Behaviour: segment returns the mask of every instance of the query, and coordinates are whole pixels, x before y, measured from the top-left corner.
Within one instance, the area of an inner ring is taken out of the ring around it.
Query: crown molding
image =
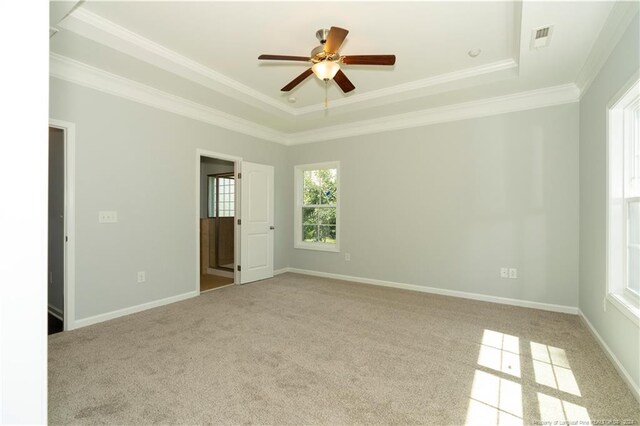
[[[151,64],[186,79],[231,97],[239,101],[268,112],[291,118],[324,112],[324,107],[321,103],[298,108],[285,104],[199,63],[148,39],[117,24],[83,8],[78,8],[59,23],[60,27]],[[454,90],[466,86],[475,79],[492,74],[498,75],[518,68],[518,64],[510,58],[504,60],[435,76],[394,86],[350,96],[332,101],[332,109],[337,110],[345,107],[364,108],[370,107],[372,101],[377,101],[378,106],[422,96],[447,85],[447,90]]]
[[[434,124],[488,116],[570,103],[579,101],[580,91],[574,83],[567,84],[463,103],[456,104],[409,113],[396,115],[370,120],[366,120],[345,125],[331,127],[323,130],[322,132],[310,131],[299,132],[291,134],[287,137],[289,145],[295,145],[370,134],[430,125]]]
[[[416,93],[424,89],[481,76],[487,74],[510,70],[518,67],[518,65],[512,58],[448,73],[442,74],[427,78],[397,85],[331,101],[332,109],[338,108],[364,102],[369,102],[385,97],[390,98],[407,93],[412,95],[409,97],[415,97]],[[320,104],[316,104],[296,109],[296,115],[304,115],[324,111],[324,105]]]
[[[160,109],[230,130],[265,140],[282,144],[288,143],[283,133],[273,129],[203,105],[167,93],[143,84],[136,82],[54,53],[50,53],[50,75],[73,83]]]
[[[614,5],[601,30],[585,63],[581,69],[576,79],[576,85],[580,90],[581,96],[585,93],[604,65],[612,52],[624,34],[640,8],[638,1],[618,1]]]
[[[272,113],[280,114],[295,115],[295,109],[243,84],[144,37],[83,8],[78,8],[61,22],[58,26],[156,66],[160,68],[219,92],[250,105]]]
[[[50,75],[57,78],[146,105],[261,139],[286,145],[296,145],[430,125],[434,124],[481,117],[575,102],[579,101],[580,91],[574,83],[440,107],[409,113],[395,115],[326,128],[321,132],[314,130],[292,133],[285,133],[185,99],[54,53],[50,53]]]

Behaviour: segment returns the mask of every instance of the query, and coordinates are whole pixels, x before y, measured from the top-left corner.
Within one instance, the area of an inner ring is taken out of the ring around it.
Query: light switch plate
[[[518,278],[518,273],[517,268],[509,268],[509,278],[514,279]]]
[[[99,211],[98,220],[99,223],[117,223],[118,221],[118,216],[117,211]]]

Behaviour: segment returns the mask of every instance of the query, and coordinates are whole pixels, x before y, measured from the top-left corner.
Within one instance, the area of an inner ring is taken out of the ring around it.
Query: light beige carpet
[[[542,421],[594,420],[640,421],[640,407],[579,317],[575,316],[285,273],[271,280],[213,291],[189,300],[49,337],[49,421],[53,424],[448,424],[511,422],[529,424]]]

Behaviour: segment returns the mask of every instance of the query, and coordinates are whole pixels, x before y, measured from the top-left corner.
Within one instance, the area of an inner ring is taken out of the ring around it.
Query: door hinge
[[[241,265],[237,265],[237,271],[241,271]]]
[[[241,179],[242,177],[242,173],[238,173],[238,179]]]
[[[65,236],[65,242],[68,242],[68,236]]]
[[[237,224],[240,225],[241,225],[241,219],[237,219]]]

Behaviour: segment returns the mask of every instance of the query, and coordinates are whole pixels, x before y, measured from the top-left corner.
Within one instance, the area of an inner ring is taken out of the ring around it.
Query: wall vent
[[[549,31],[549,27],[545,27],[545,28],[538,29],[536,32],[535,38],[536,40],[541,38],[548,37]]]
[[[537,49],[549,46],[550,39],[553,32],[553,26],[545,26],[543,27],[536,28],[532,30],[531,49]]]

